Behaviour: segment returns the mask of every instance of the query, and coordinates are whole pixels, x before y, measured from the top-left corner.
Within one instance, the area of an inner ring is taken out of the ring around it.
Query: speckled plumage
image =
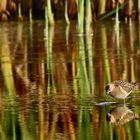
[[[115,98],[120,98],[124,99],[136,88],[137,84],[136,82],[132,83],[129,83],[125,81],[119,80],[117,80],[111,83],[106,86],[106,92],[111,96]]]

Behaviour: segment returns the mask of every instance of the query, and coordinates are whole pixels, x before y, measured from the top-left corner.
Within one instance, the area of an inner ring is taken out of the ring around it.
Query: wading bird
[[[125,102],[125,98],[136,88],[137,84],[136,82],[130,83],[129,83],[125,81],[119,80],[117,80],[111,83],[106,86],[106,93],[113,97],[113,98],[124,99],[124,103]]]

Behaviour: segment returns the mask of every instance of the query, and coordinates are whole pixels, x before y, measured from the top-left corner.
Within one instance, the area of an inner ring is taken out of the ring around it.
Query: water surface
[[[48,28],[44,21],[34,21],[32,24],[28,22],[22,22],[1,23],[0,30],[0,115],[0,138],[3,139],[14,140],[18,139],[33,140],[94,140],[105,140],[118,139],[125,140],[140,139],[140,134],[139,105],[140,96],[139,87],[126,99],[126,103],[124,104],[123,100],[116,100],[106,96],[105,85],[112,81],[119,79],[125,80],[129,82],[135,81],[140,82],[139,71],[140,73],[140,52],[139,23],[134,21],[126,23],[120,21],[119,28],[116,25],[114,21],[112,21],[101,23],[97,23],[88,31],[83,34],[79,34],[76,27],[76,22],[72,22],[70,26],[66,26],[63,20],[56,22],[55,26]]]

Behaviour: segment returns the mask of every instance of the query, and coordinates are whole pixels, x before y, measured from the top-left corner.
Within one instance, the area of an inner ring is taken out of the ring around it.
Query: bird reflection
[[[109,113],[107,115],[107,120],[109,120],[112,124],[119,125],[123,125],[134,119],[138,119],[139,118],[138,114],[135,114],[131,111],[133,110],[131,110],[125,105],[121,105],[123,106],[116,107],[111,109]]]

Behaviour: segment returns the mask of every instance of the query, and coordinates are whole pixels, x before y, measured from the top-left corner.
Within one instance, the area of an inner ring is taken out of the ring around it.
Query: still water
[[[118,27],[113,20],[94,24],[92,28],[83,34],[79,34],[75,22],[71,22],[71,26],[66,26],[64,21],[57,21],[54,27],[48,27],[44,21],[34,21],[33,23],[25,22],[0,23],[0,139],[3,140],[134,140],[140,139],[140,96],[139,87],[127,98],[125,103],[121,100],[114,99],[106,95],[105,89],[105,85],[112,81],[119,79],[131,82],[135,81],[140,82],[140,23],[132,21],[126,23],[121,21]]]

